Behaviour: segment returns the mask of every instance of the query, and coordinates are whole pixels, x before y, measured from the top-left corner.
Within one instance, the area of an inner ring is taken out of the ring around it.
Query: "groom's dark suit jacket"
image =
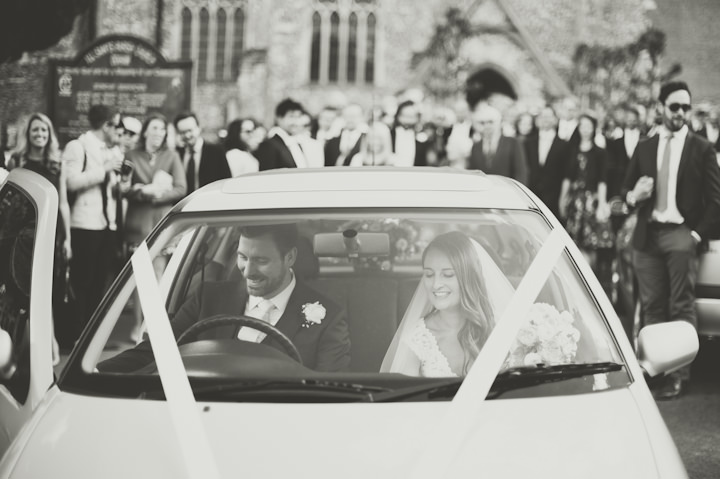
[[[677,177],[676,200],[678,209],[685,221],[685,225],[699,234],[705,242],[716,228],[720,217],[720,172],[713,147],[710,142],[695,134],[688,132],[681,156]],[[627,192],[633,189],[638,179],[643,176],[648,176],[654,179],[657,185],[657,153],[660,135],[656,135],[648,139],[639,142],[632,157],[624,182],[622,194],[623,199],[627,196]],[[655,203],[655,191],[649,199],[638,203],[637,225],[633,236],[633,245],[636,249],[645,250],[647,236],[647,229]]]
[[[345,311],[333,301],[297,280],[296,286],[289,299],[286,309],[276,325],[294,344],[302,357],[304,366],[317,371],[339,371],[348,369],[350,362],[350,342]],[[244,282],[227,281],[206,283],[180,309],[170,323],[176,338],[198,321],[219,314],[243,315],[248,297]],[[98,368],[104,372],[125,372],[137,370],[152,362],[153,358],[149,341],[145,341],[136,347],[100,364]],[[303,304],[319,302],[326,310],[326,315],[320,324],[314,324],[306,328],[302,326],[305,320],[302,310]],[[231,339],[237,337],[240,326],[227,326],[209,330],[199,335],[198,339]],[[280,350],[285,351],[279,343],[267,337],[261,342]]]

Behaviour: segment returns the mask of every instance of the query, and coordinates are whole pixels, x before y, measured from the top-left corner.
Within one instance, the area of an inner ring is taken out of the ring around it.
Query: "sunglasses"
[[[689,104],[672,103],[668,105],[669,110],[674,113],[677,112],[681,109],[685,113],[689,112],[692,108],[690,104]]]

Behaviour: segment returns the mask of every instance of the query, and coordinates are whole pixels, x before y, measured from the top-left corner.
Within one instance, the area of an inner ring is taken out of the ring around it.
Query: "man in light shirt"
[[[470,155],[473,143],[473,137],[474,131],[469,106],[465,100],[460,100],[455,104],[454,109],[456,117],[456,121],[448,131],[448,135],[446,141],[445,149],[449,165],[459,168],[465,168]]]
[[[707,243],[709,233],[720,215],[720,171],[712,145],[705,139],[689,131],[687,121],[691,106],[691,95],[688,85],[683,82],[670,82],[661,87],[659,99],[663,124],[657,135],[638,144],[630,163],[623,187],[627,204],[638,210],[637,223],[632,240],[634,249],[633,262],[636,272],[645,325],[682,319],[696,327],[695,290],[698,268],[698,250]],[[689,381],[689,366],[675,373],[655,392],[657,399],[668,399],[676,397],[681,393],[684,382]]]
[[[255,154],[258,160],[261,171],[279,168],[308,168],[308,162],[300,144],[294,136],[300,129],[300,124],[305,111],[300,103],[288,98],[281,101],[277,106],[275,112],[276,126],[270,129],[268,133],[268,138],[261,143]]]
[[[558,217],[560,191],[569,156],[569,146],[567,142],[559,138],[556,133],[557,121],[554,111],[551,107],[545,107],[539,113],[536,119],[537,134],[528,136],[523,143],[529,170],[529,187],[548,207]]]
[[[116,219],[117,207],[113,193],[122,166],[123,156],[119,148],[123,127],[119,115],[111,108],[104,105],[92,105],[88,111],[89,131],[67,144],[62,157],[62,161],[67,172],[67,188],[74,198],[71,202],[71,245],[73,254],[70,265],[71,283],[76,299],[76,327],[75,336],[79,334],[103,296],[114,257],[114,248],[118,244]]]

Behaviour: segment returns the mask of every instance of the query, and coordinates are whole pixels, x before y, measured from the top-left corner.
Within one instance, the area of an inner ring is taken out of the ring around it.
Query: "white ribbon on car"
[[[422,436],[423,445],[420,449],[421,452],[410,477],[414,479],[436,479],[445,477],[448,468],[453,462],[463,443],[472,433],[482,409],[484,402],[505,359],[510,348],[525,320],[530,309],[565,248],[564,232],[557,227],[549,235],[518,286],[515,293],[479,354],[450,405],[445,415],[439,419],[437,428],[430,437]]]
[[[185,463],[188,477],[194,478],[220,479],[219,471],[200,417],[200,413],[176,343],[158,284],[147,245],[144,241],[132,256],[131,261],[141,305],[152,350],[181,451],[180,455]]]

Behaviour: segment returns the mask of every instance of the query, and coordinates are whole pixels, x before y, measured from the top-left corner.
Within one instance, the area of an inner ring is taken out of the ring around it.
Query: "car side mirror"
[[[638,339],[638,361],[648,376],[652,377],[673,372],[691,363],[697,354],[699,347],[698,335],[694,327],[686,321],[674,321],[666,323],[662,323],[646,326],[640,331]]]

